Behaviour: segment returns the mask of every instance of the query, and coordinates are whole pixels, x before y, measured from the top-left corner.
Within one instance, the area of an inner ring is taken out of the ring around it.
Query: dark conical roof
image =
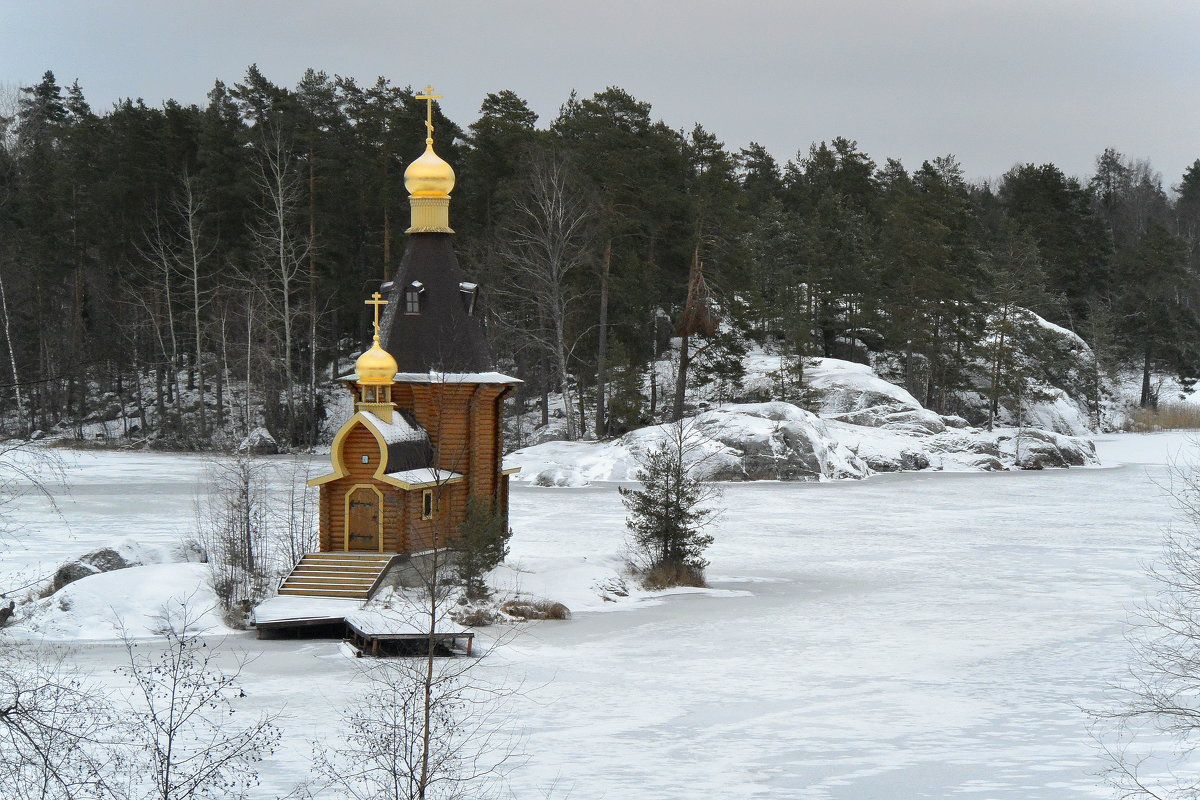
[[[381,338],[383,346],[396,360],[399,373],[480,373],[492,370],[492,363],[482,328],[469,311],[473,298],[473,284],[467,284],[452,247],[450,233],[414,233],[410,237],[406,251],[391,285],[386,291],[388,305],[383,316]],[[406,291],[419,290],[420,313],[406,313]]]

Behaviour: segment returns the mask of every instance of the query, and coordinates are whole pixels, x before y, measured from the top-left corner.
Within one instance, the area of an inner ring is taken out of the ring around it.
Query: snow
[[[509,384],[516,385],[524,382],[519,379],[496,372],[468,373],[452,373],[432,371],[428,373],[397,373],[395,380],[401,383],[468,383],[491,384]]]
[[[346,621],[364,634],[391,635],[418,635],[429,632],[429,609],[402,602],[389,607],[378,604],[371,604],[346,615]],[[438,613],[436,629],[438,633],[463,635],[471,631],[452,622],[446,613]]]
[[[1188,434],[1100,436],[1096,447],[1106,469],[888,474],[861,481],[730,483],[709,555],[711,590],[657,596],[619,587],[625,545],[624,512],[612,482],[553,491],[517,484],[511,499],[512,554],[498,573],[503,588],[566,602],[575,614],[571,621],[537,623],[475,631],[482,675],[527,687],[510,701],[513,737],[530,759],[509,778],[514,797],[569,796],[601,800],[708,797],[876,800],[964,795],[1007,800],[1074,800],[1110,796],[1094,777],[1102,767],[1081,709],[1099,705],[1107,682],[1121,679],[1128,652],[1122,635],[1128,610],[1149,591],[1142,564],[1159,557],[1162,530],[1174,517],[1162,489],[1171,461],[1198,453]],[[15,504],[22,545],[0,560],[0,580],[35,563],[76,556],[136,533],[146,551],[167,553],[186,530],[201,458],[104,452],[79,456],[68,469],[73,494],[58,493],[62,520],[31,494]],[[284,795],[305,775],[313,737],[336,734],[337,712],[363,693],[359,672],[334,641],[258,641],[252,633],[230,634],[221,649],[232,665],[241,649],[253,657],[242,669],[246,711],[282,713],[283,747],[265,762],[260,798]],[[106,600],[149,632],[148,609],[171,592],[204,585],[202,564],[139,567],[84,579],[63,590]],[[122,685],[111,669],[125,658],[122,647],[98,641],[112,627],[78,602],[67,612],[49,611],[36,635],[87,641],[70,658],[112,688]],[[892,442],[904,434],[871,429]]]
[[[463,474],[447,470],[435,468],[418,468],[414,469],[389,472],[388,476],[415,487],[422,486],[443,484],[460,481],[464,478]]]
[[[420,441],[428,438],[427,433],[421,428],[410,424],[402,414],[397,413],[393,415],[392,422],[387,422],[370,411],[359,411],[358,414],[372,427],[378,432],[386,444],[392,444],[409,441]]]
[[[195,629],[211,633],[228,633],[221,619],[216,598],[208,582],[209,570],[208,565],[195,563],[171,563],[137,567],[91,575],[67,585],[52,596],[20,608],[17,629],[23,636],[55,640],[110,640],[125,636],[134,639],[156,636],[163,629],[162,616],[169,606],[186,602],[194,612],[200,612]]]
[[[277,595],[258,605],[253,611],[255,620],[260,623],[268,623],[292,620],[303,620],[344,618],[348,614],[362,608],[364,601],[341,598],[315,597],[308,597],[292,595]]]
[[[921,408],[921,404],[906,390],[884,380],[876,375],[870,366],[832,358],[818,358],[814,364],[805,368],[804,377],[806,385],[822,391],[821,414],[835,414],[861,410],[868,407],[878,405],[885,399],[906,408]]]

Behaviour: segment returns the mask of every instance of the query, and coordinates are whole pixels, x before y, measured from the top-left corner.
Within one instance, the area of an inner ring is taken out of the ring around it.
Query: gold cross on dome
[[[380,310],[383,305],[387,305],[388,301],[382,299],[382,295],[378,291],[372,294],[372,299],[363,302],[366,304],[374,306],[374,335],[375,341],[378,341],[380,336]]]
[[[426,122],[427,134],[427,143],[432,143],[433,132],[434,128],[432,122],[432,101],[436,99],[443,99],[443,95],[435,95],[433,87],[428,84],[423,91],[425,92],[416,96],[416,99],[427,101],[427,118]]]

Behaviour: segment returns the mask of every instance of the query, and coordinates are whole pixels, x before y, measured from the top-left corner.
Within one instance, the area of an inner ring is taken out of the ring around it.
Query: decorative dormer
[[[469,316],[473,316],[478,293],[478,285],[474,283],[464,281],[459,283],[459,289],[464,308]]]

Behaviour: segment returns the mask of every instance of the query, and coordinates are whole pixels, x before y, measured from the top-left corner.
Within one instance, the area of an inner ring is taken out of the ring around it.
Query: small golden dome
[[[448,197],[455,184],[455,175],[452,167],[434,152],[431,140],[427,140],[427,146],[425,152],[407,167],[404,174],[405,185],[411,196],[418,197]]]
[[[398,368],[397,363],[393,357],[380,346],[377,338],[372,346],[357,359],[355,366],[357,381],[360,385],[369,386],[385,386],[393,384]]]

